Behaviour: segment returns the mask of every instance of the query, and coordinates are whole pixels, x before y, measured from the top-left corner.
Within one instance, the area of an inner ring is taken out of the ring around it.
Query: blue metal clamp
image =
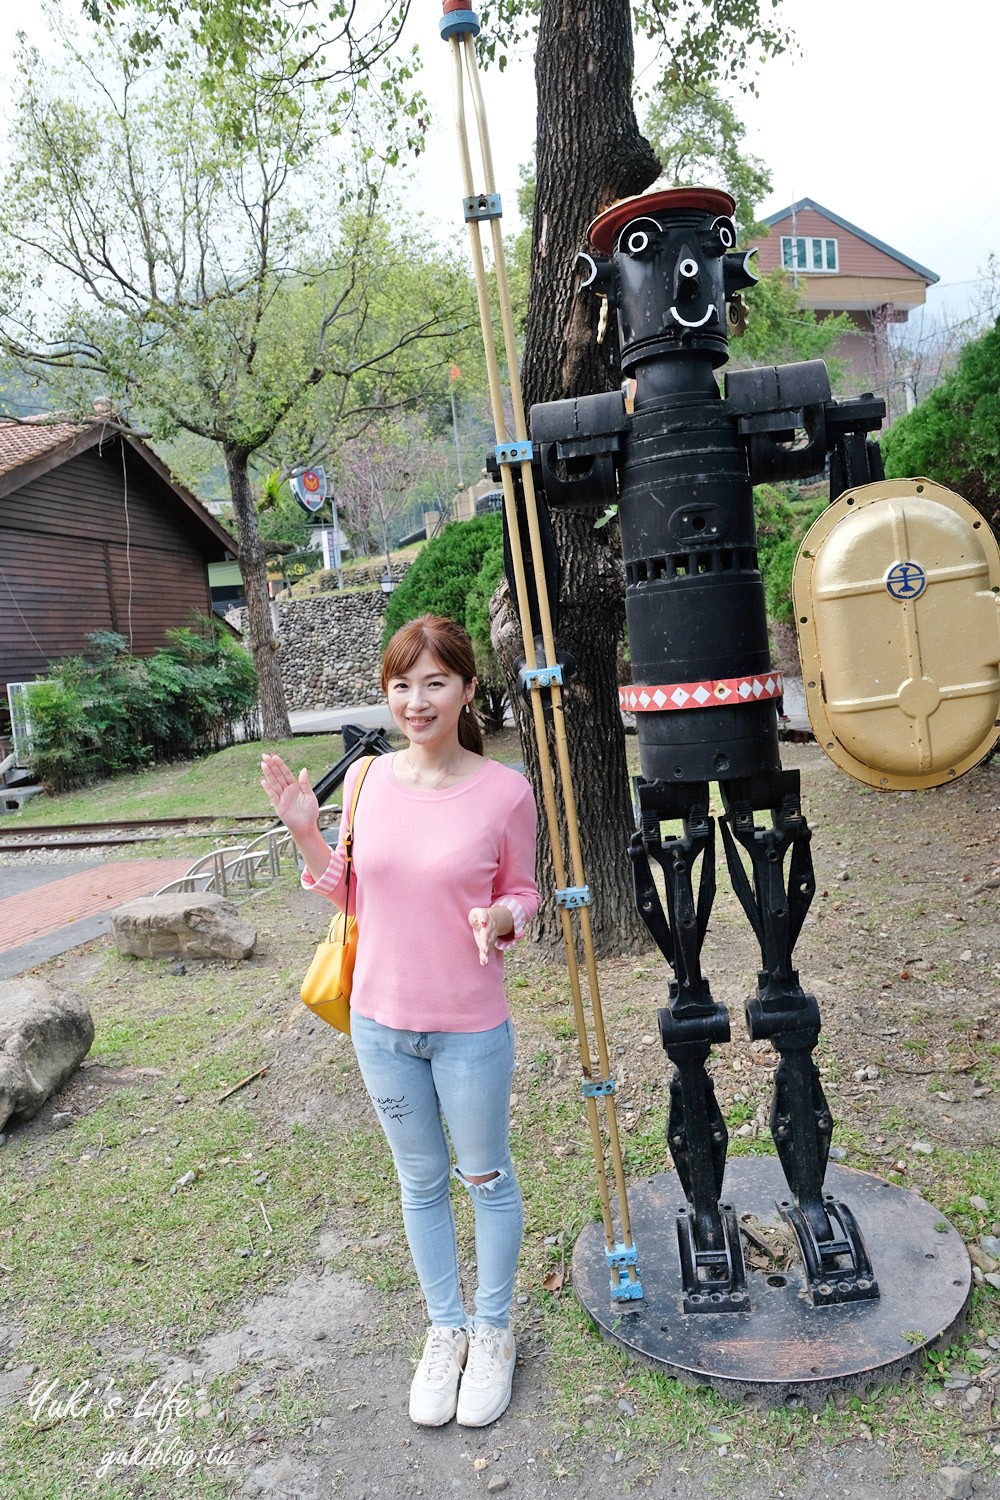
[[[463,199],[463,206],[464,218],[467,223],[476,221],[498,219],[502,217],[502,207],[500,195],[495,193],[488,194],[484,193]]]
[[[495,452],[497,462],[501,465],[510,465],[533,461],[533,443],[529,440],[521,440],[496,445]]]
[[[584,1098],[613,1095],[617,1087],[613,1076],[601,1079],[589,1079],[585,1078],[581,1080],[581,1093]]]
[[[559,664],[552,666],[546,666],[529,669],[524,667],[519,675],[524,686],[530,687],[537,686],[543,688],[563,684],[563,673],[562,668]]]
[[[555,894],[556,904],[561,907],[576,908],[591,905],[591,895],[589,885],[556,889]]]
[[[617,1243],[613,1249],[606,1250],[606,1257],[611,1279],[611,1295],[614,1300],[638,1300],[644,1296],[638,1272],[638,1257],[636,1247]],[[629,1267],[635,1268],[635,1280],[630,1279]]]

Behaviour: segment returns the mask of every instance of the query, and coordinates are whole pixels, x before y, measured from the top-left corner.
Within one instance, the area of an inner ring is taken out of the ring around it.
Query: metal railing
[[[195,861],[186,873],[161,887],[155,894],[204,892],[208,891],[226,895],[233,889],[251,891],[279,875],[287,861],[297,868],[297,852],[291,836],[280,822],[242,847],[234,846],[215,849]],[[381,729],[364,729],[354,725],[344,725],[345,755],[312,787],[321,806],[340,787],[351,764],[368,754],[390,753],[392,746]]]
[[[234,888],[249,891],[278,876],[286,862],[296,863],[296,851],[290,835],[284,827],[278,826],[257,837],[243,847],[236,846],[214,849],[197,860],[185,874],[161,887],[156,894],[202,892],[208,891],[226,895]]]

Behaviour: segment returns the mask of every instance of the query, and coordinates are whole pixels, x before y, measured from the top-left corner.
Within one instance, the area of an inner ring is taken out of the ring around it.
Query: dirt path
[[[933,1145],[975,1149],[1000,1137],[1000,1097],[978,1068],[1000,1031],[1000,759],[934,794],[875,794],[846,781],[813,746],[786,751],[785,763],[802,765],[818,880],[818,897],[797,949],[803,984],[818,994],[824,1019],[823,1065],[835,1114],[863,1127],[871,1104],[880,1123],[898,1113],[908,1126],[902,1135],[872,1123],[870,1145],[892,1181],[922,1186],[934,1177],[934,1157],[912,1152],[917,1130]],[[745,1461],[734,1471],[728,1454],[671,1454],[661,1461],[582,1441],[561,1440],[546,1421],[546,1352],[525,1328],[515,1398],[506,1419],[485,1433],[414,1431],[402,1408],[411,1365],[406,1346],[360,1357],[351,1352],[379,1320],[350,1279],[322,1276],[253,1313],[253,1327],[287,1327],[303,1303],[315,1311],[317,1298],[336,1311],[315,1364],[347,1399],[363,1402],[352,1425],[332,1414],[319,1419],[317,1432],[249,1474],[240,1494],[281,1494],[319,1500],[341,1471],[340,1492],[358,1499],[504,1492],[518,1496],[604,1497],[612,1486],[695,1500],[731,1495],[738,1500],[872,1500],[890,1495],[922,1500],[965,1488],[961,1477],[931,1474],[914,1454],[902,1462],[865,1438],[842,1447],[790,1451],[780,1469]],[[720,882],[720,898],[705,957],[718,997],[730,1004],[735,1041],[720,1052],[713,1073],[726,1117],[742,1105],[751,1135],[767,1137],[771,1050],[749,1043],[738,1020],[756,968],[755,945],[733,898]],[[666,1060],[650,1035],[665,989],[665,968],[652,957],[602,966],[602,992],[619,1057],[620,1112],[625,1140],[649,1096],[662,1100]],[[969,1474],[969,1495],[1000,1498],[996,1473]],[[572,1043],[551,1069],[551,1088],[562,1089],[572,1068]],[[925,1079],[947,1071],[948,1087],[929,1091]],[[942,1466],[964,1455],[941,1453]]]
[[[425,1496],[605,1497],[611,1488],[696,1500],[771,1500],[794,1495],[800,1500],[929,1500],[948,1493],[1000,1500],[995,1467],[939,1475],[924,1456],[872,1440],[859,1410],[852,1441],[830,1447],[818,1422],[815,1441],[763,1453],[719,1427],[698,1450],[634,1443],[627,1386],[592,1388],[589,1370],[580,1364],[580,1420],[570,1437],[548,1384],[550,1357],[532,1299],[523,1295],[516,1306],[519,1362],[513,1402],[504,1419],[485,1431],[415,1429],[406,1417],[406,1394],[423,1318],[412,1289],[378,1296],[362,1273],[381,1245],[361,1245],[357,1274],[342,1269],[347,1227],[329,1220],[308,1270],[225,1320],[213,1337],[191,1349],[172,1348],[168,1335],[153,1353],[165,1383],[193,1390],[224,1374],[233,1389],[232,1495],[287,1500],[402,1500]],[[1000,1008],[1000,759],[936,793],[878,795],[847,781],[812,747],[792,747],[785,763],[802,765],[819,890],[796,953],[803,982],[820,1000],[824,1022],[820,1062],[849,1163],[861,1146],[884,1177],[919,1190],[937,1182],[936,1150],[991,1150],[1000,1133],[997,1043]],[[749,1043],[739,1017],[758,964],[752,936],[722,878],[704,959],[715,993],[732,1011],[735,1040],[716,1054],[713,1070],[719,1099],[735,1137],[767,1140],[773,1059],[767,1047]],[[645,1114],[665,1115],[666,1060],[655,1038],[655,1011],[665,998],[668,971],[655,954],[603,963],[602,990],[619,1085],[618,1104],[626,1155]],[[315,1038],[292,1043],[278,1006],[274,1028],[282,1043],[267,1089],[247,1092],[264,1130],[327,1117],[338,1105],[317,1086]],[[537,1025],[529,1013],[519,1019],[519,1058],[537,1087],[561,1096],[573,1083],[575,1042]],[[23,1398],[28,1358],[14,1326],[0,1332],[0,1407]],[[186,1493],[179,1478],[128,1473],[122,1489],[93,1492],[161,1499]],[[82,949],[60,962],[60,984],[87,984],[95,969],[94,949]],[[300,1415],[292,1439],[274,1440],[269,1413],[292,1394]],[[993,1422],[994,1376],[982,1383],[975,1427]],[[512,965],[512,978],[533,976],[538,963],[527,950]],[[312,921],[309,897],[289,891],[292,915]],[[126,1385],[130,1360],[151,1355],[122,1347],[115,1357]],[[84,1095],[70,1086],[56,1106],[86,1109]],[[962,1464],[967,1452],[940,1452],[938,1466]],[[347,1078],[347,1105],[361,1108],[359,1086]],[[947,1405],[967,1399],[958,1387],[941,1395]],[[100,1067],[82,1076],[100,1093]],[[47,1131],[47,1115],[29,1130]]]

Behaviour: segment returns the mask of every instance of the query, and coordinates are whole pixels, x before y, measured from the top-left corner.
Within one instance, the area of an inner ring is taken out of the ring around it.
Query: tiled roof
[[[165,486],[174,499],[195,516],[199,525],[208,530],[233,558],[237,555],[237,543],[194,495],[174,479],[164,461],[136,435],[99,415],[92,420],[78,423],[51,417],[39,416],[18,421],[0,416],[0,499],[7,497],[40,473],[46,472],[108,441],[122,442]],[[27,470],[22,477],[18,471]]]
[[[0,419],[0,475],[7,474],[57,448],[68,443],[75,437],[83,434],[88,430],[79,424],[63,421],[54,422],[35,419],[19,422]]]

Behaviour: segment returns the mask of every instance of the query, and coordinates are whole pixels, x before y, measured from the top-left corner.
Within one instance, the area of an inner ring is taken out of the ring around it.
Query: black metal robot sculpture
[[[634,684],[621,690],[622,706],[636,715],[640,751],[639,826],[631,847],[638,910],[675,975],[659,1020],[662,1043],[675,1069],[666,1138],[689,1205],[679,1239],[687,1311],[745,1308],[748,1294],[735,1210],[720,1204],[728,1136],[706,1066],[712,1046],[730,1038],[729,1013],[712,995],[699,959],[715,891],[714,819],[709,816],[709,782],[718,782],[725,812],[720,824],[731,880],[762,948],[758,992],[746,1008],[751,1037],[769,1039],[779,1054],[770,1127],[793,1200],[784,1211],[799,1241],[813,1302],[874,1298],[879,1288],[850,1207],[822,1193],[833,1122],[812,1056],[821,1029],[818,1005],[799,983],[792,952],[815,887],[797,772],[780,767],[777,710],[783,682],[771,666],[763,585],[757,559],[752,484],[817,471],[831,449],[835,465],[856,482],[881,477],[877,449],[865,439],[884,416],[884,405],[871,397],[844,405],[831,401],[825,365],[817,362],[730,375],[723,395],[714,373],[728,359],[728,309],[740,310],[739,291],[757,280],[737,246],[732,199],[715,189],[673,189],[617,204],[592,225],[587,283],[618,312],[621,374],[635,381],[634,410],[616,392],[533,408],[531,426],[548,504],[618,501],[627,586],[626,605]],[[651,860],[663,870],[666,910],[652,877]],[[661,823],[679,819],[681,835],[662,840]],[[795,449],[789,442],[804,429],[810,440]],[[751,884],[737,848],[750,860]]]
[[[616,313],[620,373],[635,384],[631,411],[619,392],[534,406],[530,415],[535,464],[548,506],[618,506],[627,585],[626,604],[633,682],[621,690],[621,706],[636,716],[642,773],[631,854],[638,911],[674,973],[658,1027],[673,1067],[666,1137],[686,1203],[676,1217],[682,1312],[749,1314],[752,1298],[741,1247],[737,1204],[723,1202],[728,1135],[706,1066],[713,1046],[730,1038],[730,1016],[711,991],[700,960],[715,891],[715,821],[709,810],[710,783],[717,782],[724,812],[719,823],[730,881],[761,948],[757,992],[745,1004],[750,1037],[769,1041],[779,1056],[769,1125],[787,1190],[778,1192],[779,1209],[800,1246],[806,1302],[814,1308],[878,1302],[879,1277],[852,1206],[825,1188],[833,1122],[813,1057],[822,1024],[816,999],[800,985],[793,950],[815,890],[809,828],[802,809],[798,771],[782,769],[777,736],[781,678],[771,667],[763,585],[758,567],[752,485],[815,474],[829,461],[831,498],[883,479],[879,451],[868,435],[879,428],[885,405],[871,396],[836,402],[822,361],[730,373],[721,389],[715,373],[728,359],[728,330],[743,318],[740,291],[757,280],[737,245],[732,199],[720,190],[685,188],[654,192],[616,204],[593,221],[583,283]],[[652,865],[662,870],[662,902]]]
[[[929,480],[884,480],[873,432],[885,413],[880,400],[833,401],[821,361],[730,374],[720,390],[715,373],[728,359],[728,333],[745,319],[740,291],[756,280],[736,242],[732,198],[714,189],[666,189],[614,204],[591,224],[582,290],[603,297],[605,333],[613,311],[618,365],[635,393],[631,404],[618,392],[535,406],[528,433],[517,379],[512,377],[513,431],[504,406],[481,235],[490,226],[507,368],[517,367],[495,184],[473,44],[480,23],[462,0],[445,0],[439,28],[452,53],[456,129],[497,441],[490,463],[504,487],[505,571],[519,612],[524,659],[520,678],[534,721],[581,1055],[581,1082],[597,1158],[601,1222],[585,1225],[573,1250],[574,1289],[605,1335],[675,1374],[775,1400],[811,1401],[827,1380],[864,1386],[873,1373],[904,1366],[960,1322],[971,1288],[971,1265],[960,1236],[926,1201],[878,1178],[829,1162],[833,1123],[813,1057],[821,1027],[817,1000],[801,987],[792,954],[814,891],[809,829],[802,812],[798,773],[781,768],[776,724],[782,682],[770,665],[763,585],[757,563],[752,485],[830,471],[831,503],[801,547],[793,585],[807,704],[819,741],[834,762],[871,786],[932,787],[973,767],[1000,738],[1000,549],[972,506]],[[570,664],[555,640],[559,561],[545,507],[601,508],[618,503],[627,584],[626,603],[634,683],[621,690],[622,706],[636,715],[641,762],[632,857],[637,908],[673,972],[659,1030],[673,1068],[666,1136],[676,1169],[626,1188],[588,919],[589,887],[571,836],[573,885],[562,856],[544,711],[551,712],[569,835],[576,826],[561,691]],[[700,962],[716,887],[712,782],[722,797],[721,833],[731,882],[761,948],[757,992],[745,1004],[750,1033],[778,1053],[770,1121],[777,1155],[727,1159],[727,1132],[707,1067],[713,1046],[730,1038],[729,1014],[713,996]],[[800,1249],[765,1274],[744,1261],[740,1240],[775,1222],[775,1205]],[[474,98],[483,180],[473,178],[465,88]],[[616,1225],[597,1110],[601,1098],[618,1192]],[[578,980],[575,937],[588,953],[589,1020]]]

